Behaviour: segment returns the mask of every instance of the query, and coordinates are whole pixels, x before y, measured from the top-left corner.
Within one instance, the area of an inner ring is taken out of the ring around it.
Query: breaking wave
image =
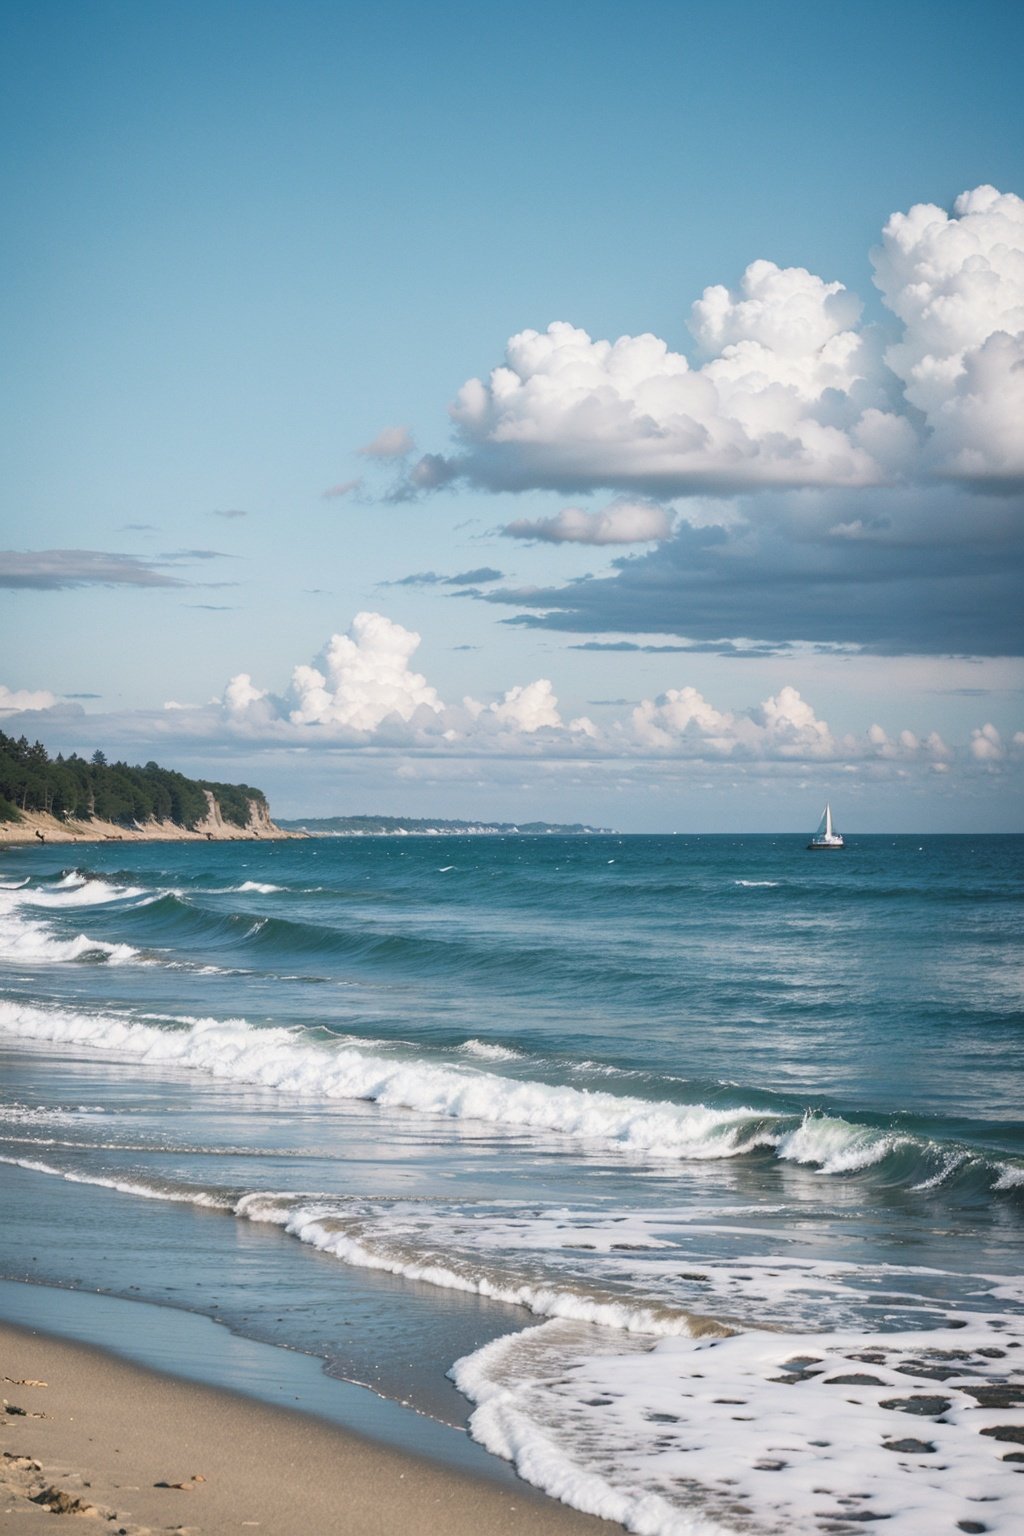
[[[324,1041],[301,1029],[254,1027],[244,1019],[192,1019],[161,1027],[103,1013],[89,1013],[0,1001],[0,1029],[20,1039],[81,1045],[134,1058],[150,1066],[174,1065],[238,1083],[332,1099],[363,1100],[436,1118],[485,1124],[512,1133],[566,1137],[584,1152],[601,1152],[657,1161],[714,1160],[760,1154],[812,1168],[822,1175],[844,1175],[882,1168],[889,1182],[919,1189],[969,1177],[1004,1193],[1020,1187],[1018,1162],[822,1113],[788,1114],[741,1106],[718,1109],[702,1103],[676,1103],[581,1089],[566,1084],[509,1078],[474,1066],[382,1054],[344,1040]]]

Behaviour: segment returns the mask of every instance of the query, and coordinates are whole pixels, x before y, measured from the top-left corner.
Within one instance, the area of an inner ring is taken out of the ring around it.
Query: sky
[[[2,9],[3,393],[0,558],[0,729],[47,745],[261,786],[279,816],[366,814],[589,822],[629,831],[812,830],[828,797],[841,830],[1024,830],[1024,119],[1018,100],[1024,9],[1016,0],[708,3],[357,4],[8,0]]]

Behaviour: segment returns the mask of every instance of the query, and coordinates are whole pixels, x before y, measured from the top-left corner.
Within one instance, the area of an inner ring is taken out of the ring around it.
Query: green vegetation
[[[87,760],[76,755],[51,759],[41,742],[30,744],[24,735],[16,740],[0,732],[0,821],[18,820],[22,811],[45,812],[61,819],[86,819],[93,817],[127,826],[156,819],[191,829],[208,815],[207,789],[215,796],[225,821],[243,828],[250,819],[250,801],[256,801],[260,809],[267,810],[264,793],[245,785],[230,785],[191,779],[150,761],[143,767],[117,762],[110,765],[101,750]]]

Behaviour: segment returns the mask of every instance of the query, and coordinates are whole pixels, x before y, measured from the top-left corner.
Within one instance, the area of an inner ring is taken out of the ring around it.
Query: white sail
[[[842,848],[846,845],[841,834],[836,831],[832,818],[830,803],[827,803],[818,828],[808,847],[813,849],[817,848],[832,849]]]

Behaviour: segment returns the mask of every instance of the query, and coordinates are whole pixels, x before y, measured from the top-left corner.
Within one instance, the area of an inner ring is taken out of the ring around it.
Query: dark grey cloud
[[[248,516],[247,510],[238,508],[232,508],[228,509],[213,509],[210,514],[224,519],[236,519]]]
[[[614,560],[611,574],[592,576],[559,587],[497,590],[481,595],[482,600],[526,610],[506,622],[579,634],[668,634],[717,649],[740,638],[769,648],[800,642],[826,647],[856,646],[884,654],[913,653],[983,655],[1024,655],[1024,625],[1020,597],[1024,566],[1024,497],[999,499],[956,487],[923,488],[745,497],[731,506],[728,521],[697,527],[683,519],[673,538],[646,554]]]
[[[399,504],[417,500],[422,496],[452,484],[463,476],[463,466],[461,462],[435,453],[429,453],[421,456],[409,470],[401,475],[393,487],[383,497],[384,501],[391,504]]]
[[[237,611],[237,605],[226,605],[202,603],[183,603],[179,606],[192,609],[216,612],[233,611]]]
[[[153,532],[160,531],[159,526],[146,523],[128,523],[119,527],[117,531],[138,531]]]
[[[101,693],[87,692],[70,692],[63,695],[64,698],[70,700],[96,700],[103,697]]]

